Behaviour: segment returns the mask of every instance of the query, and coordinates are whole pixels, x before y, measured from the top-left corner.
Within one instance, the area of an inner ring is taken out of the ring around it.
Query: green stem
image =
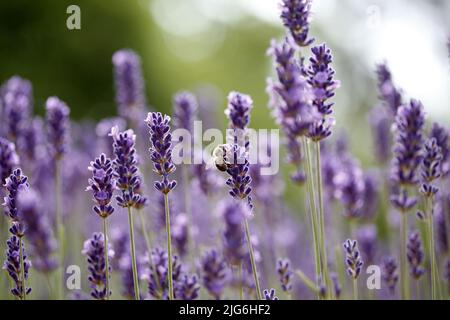
[[[59,263],[60,263],[58,275],[57,274],[58,282],[58,299],[64,300],[64,248],[65,244],[64,233],[64,228],[62,220],[61,204],[62,198],[62,191],[61,168],[61,160],[56,158],[55,163],[55,219],[58,238],[59,248]]]
[[[167,241],[168,263],[168,272],[169,294],[169,300],[174,300],[173,283],[173,274],[172,268],[173,270],[172,259],[171,237],[170,216],[170,212],[168,198],[168,194],[164,194],[165,206],[166,225]]]
[[[106,286],[106,299],[109,300],[110,294],[110,278],[109,261],[109,257],[108,250],[109,252],[108,237],[108,233],[107,218],[103,218],[103,232],[104,236],[105,252],[105,258]]]
[[[400,259],[401,281],[401,296],[402,300],[409,300],[409,281],[408,277],[407,254],[407,242],[408,218],[407,213],[408,212],[404,211],[400,213],[402,217],[401,226],[401,236]]]
[[[256,263],[254,256],[253,246],[251,242],[251,240],[249,226],[247,218],[244,219],[246,237],[247,239],[248,248],[250,256],[250,260],[255,284],[257,297],[258,300],[262,300],[262,295],[260,287],[259,279],[257,270]]]
[[[432,300],[436,300],[439,299],[438,286],[438,275],[436,259],[435,250],[435,236],[434,232],[433,213],[433,200],[431,197],[427,197],[426,201],[428,214],[428,220],[427,218],[429,237],[429,249],[431,269],[431,278]]]
[[[319,252],[320,252],[320,246],[318,238],[318,233],[316,207],[315,200],[313,192],[314,188],[313,181],[312,176],[313,178],[311,163],[311,159],[307,140],[304,136],[302,140],[303,144],[303,147],[305,151],[306,159],[307,181],[307,192],[309,196],[310,213],[310,217],[313,236],[313,247],[314,251],[315,263],[316,279],[319,279],[321,276],[321,264]]]
[[[325,235],[324,209],[323,202],[323,191],[321,171],[321,163],[320,146],[320,142],[316,142],[316,161],[317,183],[318,194],[319,210],[319,238],[321,250],[321,256],[323,272],[323,280],[325,283],[329,297],[331,297],[332,291],[329,275],[328,266]]]
[[[129,228],[130,240],[130,244],[131,256],[132,264],[133,282],[134,286],[135,300],[140,300],[139,282],[137,269],[136,258],[135,249],[134,230],[133,223],[132,210],[130,206],[127,207],[128,211]]]
[[[21,274],[20,274],[22,286],[22,299],[25,300],[26,300],[26,289],[25,274],[25,270],[23,250],[23,237],[19,237],[19,257]]]
[[[358,285],[356,277],[354,280],[353,278],[353,298],[354,300],[358,300]]]
[[[319,295],[320,293],[315,283],[299,269],[298,268],[295,272],[296,274],[299,278],[314,294]]]

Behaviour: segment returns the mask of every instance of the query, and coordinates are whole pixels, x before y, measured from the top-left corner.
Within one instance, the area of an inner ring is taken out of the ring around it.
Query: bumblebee
[[[223,145],[219,145],[213,150],[212,157],[215,165],[218,170],[223,172],[227,171],[230,165],[230,164],[226,159],[227,154],[229,154],[230,150],[230,146],[226,144],[221,144]]]

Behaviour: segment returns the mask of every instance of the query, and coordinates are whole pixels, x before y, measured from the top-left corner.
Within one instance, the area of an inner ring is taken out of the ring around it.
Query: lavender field
[[[425,102],[400,85],[388,58],[373,64],[372,69],[359,78],[361,66],[352,56],[353,48],[321,32],[316,34],[315,18],[318,0],[277,0],[276,31],[266,38],[263,32],[253,37],[264,37],[265,49],[255,45],[254,54],[270,66],[258,81],[264,88],[255,93],[242,85],[210,85],[181,87],[172,93],[171,106],[150,104],[144,54],[134,47],[118,47],[107,57],[114,89],[115,106],[107,110],[107,117],[93,106],[72,106],[59,91],[44,99],[35,95],[35,83],[19,73],[0,72],[0,134],[0,177],[1,181],[0,246],[3,267],[0,273],[0,300],[8,300],[400,300],[449,300],[450,294],[450,156],[448,112],[448,88],[444,88],[441,113],[428,109]],[[450,36],[442,36],[438,46],[447,58],[437,67],[450,75]],[[432,62],[407,66],[410,77],[416,77],[416,69],[431,68]],[[233,75],[236,79],[252,76],[252,63],[248,60],[248,68]],[[436,78],[421,78],[421,87],[438,87]],[[151,84],[155,91],[168,89],[167,79]],[[362,106],[338,116],[349,104]],[[189,78],[189,72],[179,71],[180,78]],[[355,28],[349,20],[346,28]],[[345,58],[339,52],[351,52]]]

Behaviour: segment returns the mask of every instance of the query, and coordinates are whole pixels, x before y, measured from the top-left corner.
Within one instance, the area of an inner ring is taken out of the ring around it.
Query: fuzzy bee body
[[[226,158],[228,151],[229,153],[230,146],[225,144],[223,144],[218,146],[214,149],[212,154],[213,160],[217,169],[222,172],[223,172],[227,171],[230,165],[227,161]]]

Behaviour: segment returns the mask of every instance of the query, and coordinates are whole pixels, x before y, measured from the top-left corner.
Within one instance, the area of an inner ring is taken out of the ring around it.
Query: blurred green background
[[[0,1],[0,83],[15,74],[30,79],[34,85],[35,111],[42,114],[45,98],[55,94],[68,103],[75,119],[97,119],[116,114],[111,57],[114,51],[123,48],[132,48],[142,56],[148,104],[159,110],[170,112],[172,94],[181,89],[195,90],[206,85],[213,86],[219,94],[218,118],[225,123],[222,111],[225,107],[227,94],[231,89],[251,94],[255,102],[252,125],[257,128],[275,127],[267,108],[266,79],[271,73],[271,59],[265,55],[271,39],[282,37],[284,32],[279,17],[279,0],[85,0],[81,1],[51,0],[29,1],[28,0]],[[333,49],[337,74],[342,83],[336,97],[335,116],[337,120],[336,132],[344,128],[350,132],[355,151],[362,159],[370,159],[371,148],[359,148],[360,142],[370,140],[366,113],[376,102],[375,64],[386,59],[394,72],[394,81],[405,90],[405,96],[421,99],[431,117],[446,121],[450,118],[447,108],[450,103],[450,82],[447,52],[445,44],[450,18],[450,1],[405,0],[389,1],[322,0],[313,2],[313,18],[311,32],[318,43],[325,41]],[[67,6],[77,4],[81,9],[81,30],[68,30],[66,26]]]

